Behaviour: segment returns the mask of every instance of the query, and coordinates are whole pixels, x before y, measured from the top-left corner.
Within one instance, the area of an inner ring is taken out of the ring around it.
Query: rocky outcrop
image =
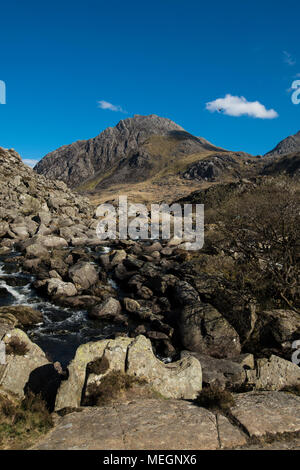
[[[230,410],[227,417],[217,411],[213,413],[208,410],[187,402],[175,400],[131,400],[125,403],[117,403],[110,406],[82,409],[80,413],[72,413],[60,419],[56,427],[46,436],[34,446],[32,450],[182,450],[208,450],[241,448],[251,449],[255,441],[257,448],[269,448],[266,442],[271,441],[271,449],[291,449],[300,447],[299,437],[294,440],[294,435],[299,436],[300,426],[300,397],[283,392],[238,393],[234,395],[235,404]]]
[[[242,175],[246,177],[246,165],[251,165],[253,161],[253,157],[244,153],[223,153],[213,154],[194,163],[183,173],[182,178],[189,180],[206,181],[210,182],[219,181],[227,176],[240,179]]]
[[[293,310],[277,309],[273,309],[271,310],[265,310],[259,313],[255,326],[249,340],[245,345],[246,348],[254,352],[260,351],[266,348],[276,348],[280,350],[284,353],[286,351],[289,353],[291,349],[293,341],[298,339],[300,334],[300,318],[298,313]]]
[[[69,275],[76,288],[79,289],[85,290],[92,286],[92,285],[96,284],[99,279],[97,271],[92,263],[80,261],[74,265],[69,269]]]
[[[113,370],[123,372],[133,376],[145,379],[152,389],[169,398],[194,398],[201,389],[202,385],[202,379],[201,366],[198,360],[192,357],[186,357],[176,363],[164,364],[154,356],[150,341],[141,335],[134,339],[121,337],[114,340],[107,340],[81,345],[77,351],[75,357],[68,368],[69,378],[61,384],[56,400],[56,410],[71,407],[79,407],[87,385],[94,382],[101,382],[101,378]],[[104,372],[98,376],[94,374],[89,377],[87,365],[102,358],[106,358],[104,363],[108,364]]]
[[[134,340],[128,347],[126,362],[126,372],[130,375],[143,378],[152,386],[155,391],[168,398],[175,398],[194,399],[202,387],[202,375],[201,366],[198,360],[191,356],[187,356],[174,363],[165,364],[160,361],[154,356],[150,340],[141,335]]]
[[[125,315],[121,315],[121,305],[119,301],[112,297],[110,297],[104,301],[104,302],[93,307],[89,313],[89,317],[91,318],[103,320],[110,320],[116,322],[123,323],[127,323]]]
[[[149,450],[153,449],[158,450],[196,450],[228,448],[244,445],[247,441],[246,436],[226,418],[222,416],[218,416],[205,409],[184,401],[148,399],[149,400],[132,400],[127,403],[117,403],[112,406],[97,408],[87,408],[78,413],[69,414],[60,420],[56,428],[32,448],[35,450],[65,450],[70,449],[75,450]]]
[[[235,356],[239,354],[241,350],[239,338],[238,334],[228,322],[212,305],[208,304],[202,303],[196,290],[185,281],[180,281],[176,283],[175,292],[175,297],[181,306],[179,321],[179,331],[181,338],[181,342],[186,349],[218,357],[226,357]]]

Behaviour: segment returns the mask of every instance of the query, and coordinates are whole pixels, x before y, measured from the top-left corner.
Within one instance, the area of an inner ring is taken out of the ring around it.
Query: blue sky
[[[269,150],[281,139],[300,130],[299,120],[300,106],[292,104],[290,86],[300,72],[300,3],[293,1],[246,0],[242,2],[233,0],[206,2],[189,0],[113,1],[18,1],[12,0],[1,4],[0,53],[0,80],[5,81],[7,89],[5,105],[0,104],[0,146],[14,148],[26,159],[39,159],[51,150],[79,139],[88,139],[98,134],[105,128],[135,114],[156,114],[172,119],[193,134],[204,137],[217,145],[234,150],[242,150],[255,154],[261,154]],[[103,109],[98,106],[100,101],[111,103],[114,107]],[[231,94],[220,104],[205,105]],[[233,97],[245,97],[246,102],[234,102]],[[249,111],[260,117],[243,115]],[[258,101],[264,108],[251,104]],[[242,115],[233,116],[232,112]]]

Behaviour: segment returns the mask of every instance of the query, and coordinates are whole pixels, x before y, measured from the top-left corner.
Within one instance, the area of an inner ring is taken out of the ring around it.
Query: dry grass
[[[99,358],[92,362],[88,364],[88,372],[97,375],[101,375],[103,374],[108,370],[109,366],[109,362],[107,358],[105,357],[101,358]]]
[[[149,398],[154,396],[157,398],[159,394],[153,391],[148,385],[146,380],[126,374],[120,371],[112,371],[102,378],[100,383],[94,383],[89,385],[87,389],[85,398],[83,401],[83,406],[103,406],[111,403],[115,401],[121,401],[128,398],[132,399],[138,397]]]
[[[49,430],[53,425],[51,416],[47,408],[45,403],[40,396],[36,396],[31,393],[20,402],[4,395],[0,395],[0,449],[26,449],[40,436]]]
[[[13,337],[6,346],[6,354],[8,355],[12,354],[16,356],[25,356],[29,349],[25,342],[16,337]]]

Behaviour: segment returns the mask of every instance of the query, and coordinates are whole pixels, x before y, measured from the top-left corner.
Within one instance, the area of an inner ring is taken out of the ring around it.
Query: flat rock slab
[[[216,449],[240,446],[246,444],[246,437],[238,428],[233,426],[225,417],[216,415],[203,408],[194,405],[189,402],[177,400],[158,400],[150,399],[96,408],[86,408],[79,412],[72,413],[62,418],[54,429],[41,441],[32,448],[36,450],[71,450],[75,449],[86,450],[179,450]]]
[[[232,415],[235,417],[251,437],[261,438],[265,436],[274,436],[287,433],[295,433],[300,432],[300,397],[286,392],[254,392],[235,395],[235,406],[231,410]]]

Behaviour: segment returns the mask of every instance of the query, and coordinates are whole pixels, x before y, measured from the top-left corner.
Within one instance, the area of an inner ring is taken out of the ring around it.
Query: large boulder
[[[219,311],[234,328],[239,335],[241,342],[244,343],[249,337],[254,329],[257,318],[255,299],[247,294],[236,290],[226,281],[222,277],[210,275],[203,273],[198,273],[194,280],[197,291],[203,301],[212,305]]]
[[[87,407],[79,412],[73,412],[68,414],[61,419],[50,433],[36,443],[32,450],[66,450],[70,449],[85,450],[108,450],[110,455],[106,459],[110,458],[112,450],[134,451],[139,450],[164,450],[164,463],[174,464],[176,457],[173,452],[168,457],[165,451],[178,450],[177,454],[182,453],[182,448],[190,453],[181,457],[183,463],[196,463],[196,458],[192,456],[191,450],[212,450],[237,447],[246,444],[246,437],[238,427],[231,424],[227,418],[221,415],[216,416],[213,412],[183,400],[139,399],[126,402],[116,403],[103,407]],[[153,454],[153,461],[161,462],[159,456]]]
[[[248,383],[254,386],[258,390],[267,390],[271,391],[281,390],[287,387],[300,387],[300,369],[296,364],[276,356],[272,355],[269,359],[265,358],[257,360],[257,370],[247,370],[247,379]]]
[[[49,363],[43,351],[36,344],[32,343],[25,333],[18,329],[13,329],[4,336],[3,340],[6,345],[16,340],[20,342],[21,344],[26,346],[26,351],[24,355],[16,354],[6,354],[6,363],[0,371],[0,389],[6,392],[14,394],[22,398],[24,394],[25,387],[28,383],[33,372],[38,369],[42,368]]]
[[[126,321],[124,315],[121,315],[121,305],[119,301],[112,297],[110,297],[100,304],[93,307],[89,314],[90,318],[98,319],[103,320],[110,320],[122,323]]]
[[[103,341],[92,342],[81,345],[77,350],[74,358],[68,366],[68,371],[69,375],[68,379],[62,382],[57,394],[55,406],[57,410],[70,407],[70,408],[79,407],[81,403],[83,387],[84,387],[86,376],[86,370],[88,363],[102,357],[105,348],[109,341],[110,340],[101,340]],[[130,339],[126,340],[129,344]]]
[[[86,290],[98,282],[99,278],[97,271],[94,265],[91,263],[83,261],[79,261],[69,269],[69,276],[75,285],[79,290],[82,289]]]
[[[17,321],[16,325],[17,324],[26,327],[36,324],[43,321],[43,315],[41,312],[34,309],[28,306],[20,305],[16,306],[10,306],[0,307],[0,315],[2,318],[9,317],[13,315]]]
[[[50,258],[50,255],[46,247],[40,243],[35,243],[26,247],[26,256],[30,258],[33,258],[46,259]]]
[[[150,340],[141,335],[135,338],[120,337],[114,340],[104,340],[82,345],[77,349],[75,357],[68,366],[69,378],[61,384],[56,400],[56,410],[68,407],[79,407],[87,386],[94,382],[100,382],[102,377],[113,370],[122,372],[145,379],[153,389],[166,397],[193,399],[201,389],[202,383],[201,365],[197,359],[192,357],[185,358],[175,363],[165,364],[157,359],[153,353]],[[89,374],[88,364],[100,359],[105,362],[106,366],[100,375]]]
[[[200,300],[192,305],[188,305],[182,308],[179,321],[179,331],[183,347],[189,350],[221,358],[236,356],[240,354],[241,348],[239,337],[236,331],[229,323],[214,307],[209,304],[204,304]]]

